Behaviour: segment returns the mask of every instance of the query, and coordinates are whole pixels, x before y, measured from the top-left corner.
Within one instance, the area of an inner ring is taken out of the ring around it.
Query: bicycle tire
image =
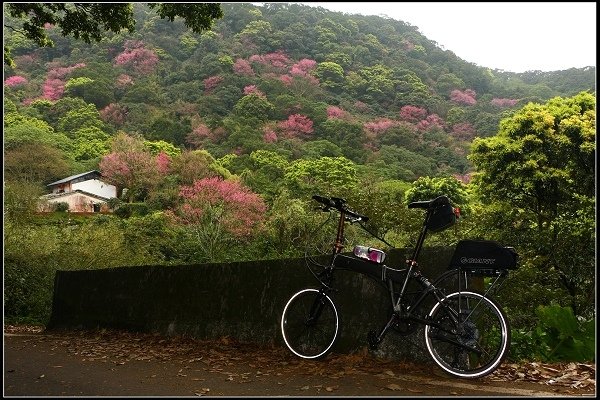
[[[304,289],[293,295],[288,301],[284,309],[281,320],[281,330],[285,344],[292,353],[304,359],[319,359],[325,357],[331,350],[338,336],[339,326],[339,318],[336,306],[329,296],[317,289]]]
[[[443,302],[439,302],[434,305],[428,315],[431,322],[426,325],[424,332],[428,352],[435,363],[446,372],[457,377],[468,378],[477,378],[485,376],[496,370],[508,353],[510,344],[510,327],[504,312],[495,301],[478,293],[468,292],[450,293]],[[442,304],[449,305],[453,315],[457,317],[459,309],[462,322],[457,325]]]

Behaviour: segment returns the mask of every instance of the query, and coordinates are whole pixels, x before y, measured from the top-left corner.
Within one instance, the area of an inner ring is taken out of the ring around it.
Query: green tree
[[[28,142],[6,150],[4,154],[4,179],[8,181],[35,182],[48,183],[61,178],[68,174],[71,166],[68,158],[65,153],[51,145],[40,142]]]
[[[500,130],[495,137],[474,140],[470,158],[477,170],[474,180],[483,204],[498,212],[491,221],[500,232],[519,246],[526,267],[538,269],[537,278],[540,282],[554,279],[566,292],[564,299],[568,299],[576,315],[581,315],[593,309],[594,265],[594,245],[595,239],[593,211],[595,200],[595,96],[589,93],[583,92],[571,98],[556,97],[543,104],[528,104],[512,116],[501,121]],[[540,298],[538,304],[546,304],[550,299]],[[513,228],[506,230],[507,225]]]
[[[284,179],[287,185],[293,192],[305,195],[320,193],[323,195],[340,195],[356,187],[357,183],[357,173],[355,163],[344,157],[320,157],[322,158],[311,160],[300,159],[295,161],[288,166],[285,171]]]
[[[7,3],[4,10],[13,18],[18,18],[23,22],[20,27],[7,26],[16,32],[33,41],[40,47],[51,47],[55,44],[49,37],[44,28],[47,23],[60,28],[62,36],[71,36],[89,43],[93,40],[99,42],[108,30],[117,34],[125,28],[132,33],[135,29],[135,22],[132,3]],[[172,21],[177,17],[184,17],[185,25],[196,33],[200,33],[211,28],[213,21],[223,16],[220,4],[216,3],[186,4],[162,3],[151,3],[147,5],[156,11],[161,18],[166,18]],[[4,60],[7,65],[15,64],[10,55],[10,48],[4,46]]]

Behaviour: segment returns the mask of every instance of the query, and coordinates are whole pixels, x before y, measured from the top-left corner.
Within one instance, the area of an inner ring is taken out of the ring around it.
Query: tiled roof
[[[95,170],[90,171],[86,172],[80,174],[74,175],[68,177],[52,183],[51,183],[46,186],[52,186],[64,183],[66,183],[89,174],[92,175],[97,175],[98,177],[101,176],[99,171]]]

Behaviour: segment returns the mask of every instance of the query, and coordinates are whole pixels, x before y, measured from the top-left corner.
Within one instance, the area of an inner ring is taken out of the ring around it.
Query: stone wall
[[[217,264],[166,266],[142,266],[80,271],[60,271],[56,273],[52,314],[48,329],[85,329],[108,328],[173,335],[186,335],[203,339],[209,339],[227,336],[243,341],[284,346],[280,331],[281,314],[288,299],[298,290],[308,287],[317,287],[318,283],[305,266],[304,259],[289,259]],[[388,319],[391,306],[388,292],[376,280],[354,272],[340,270],[336,275],[336,287],[340,290],[332,295],[339,311],[341,328],[334,352],[354,352],[367,346],[367,334],[370,329],[379,330]],[[421,329],[406,337],[394,331],[387,336],[378,351],[383,356],[416,360],[428,360]],[[420,257],[421,269],[426,277],[435,277],[445,271],[452,253],[453,248],[425,248]],[[388,253],[387,266],[401,265],[408,254],[404,249]]]

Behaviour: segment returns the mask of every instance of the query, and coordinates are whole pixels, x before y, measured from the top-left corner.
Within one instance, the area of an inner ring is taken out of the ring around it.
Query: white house
[[[40,211],[53,211],[57,203],[67,203],[69,206],[68,210],[72,212],[93,212],[108,211],[107,201],[111,198],[117,197],[117,188],[113,185],[107,183],[101,180],[101,175],[99,171],[94,170],[65,178],[47,185],[52,191],[50,194],[42,196],[42,203],[40,206]]]

